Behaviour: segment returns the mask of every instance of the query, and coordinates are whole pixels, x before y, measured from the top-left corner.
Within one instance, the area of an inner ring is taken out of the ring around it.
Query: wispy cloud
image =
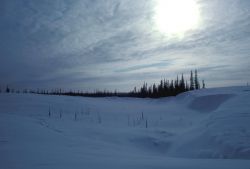
[[[158,63],[148,64],[142,65],[138,65],[134,66],[121,69],[119,69],[115,72],[130,72],[132,71],[145,69],[150,68],[157,68],[162,67],[166,67],[170,64],[164,62],[160,62]]]
[[[84,89],[99,88],[119,88],[126,90],[133,85],[138,85],[145,80],[152,81],[163,76],[170,77],[175,73],[189,72],[190,69],[198,68],[203,78],[208,80],[208,84],[212,86],[242,84],[249,80],[250,64],[249,50],[250,36],[250,2],[246,0],[215,0],[211,1],[201,0],[197,1],[201,8],[202,20],[201,27],[197,30],[188,32],[183,40],[166,37],[155,30],[153,18],[155,0],[149,1],[139,0],[135,1],[131,0],[102,0],[98,1],[88,0],[53,0],[36,1],[30,0],[2,0],[0,7],[0,34],[1,38],[0,45],[0,84],[4,85],[9,84],[19,87],[54,87],[59,85],[63,87]],[[232,77],[233,73],[236,77]]]

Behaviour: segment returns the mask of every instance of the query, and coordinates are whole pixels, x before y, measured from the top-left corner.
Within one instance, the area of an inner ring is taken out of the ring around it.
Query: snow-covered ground
[[[229,87],[225,88],[207,89],[184,93],[175,97],[156,99],[118,98],[93,98],[23,94],[0,94],[0,169],[104,169],[212,169],[250,169],[250,87]]]

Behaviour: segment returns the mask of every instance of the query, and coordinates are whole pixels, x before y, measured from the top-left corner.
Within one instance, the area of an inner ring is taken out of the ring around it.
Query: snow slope
[[[150,168],[191,169],[217,169],[250,169],[250,87],[227,87],[194,91],[181,94],[176,97],[157,99],[117,98],[93,98],[20,94],[0,93],[0,168],[7,169],[82,169],[116,168],[127,169],[133,168],[140,169]]]

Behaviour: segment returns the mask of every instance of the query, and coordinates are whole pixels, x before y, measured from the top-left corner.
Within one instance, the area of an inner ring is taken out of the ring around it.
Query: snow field
[[[182,168],[199,169],[217,168],[222,169],[250,169],[250,91],[248,87],[230,87],[224,88],[208,89],[184,93],[178,96],[159,99],[117,98],[93,98],[20,94],[0,94],[0,168],[7,169],[34,169],[46,168],[50,169],[87,168],[144,168],[170,168],[178,169]]]

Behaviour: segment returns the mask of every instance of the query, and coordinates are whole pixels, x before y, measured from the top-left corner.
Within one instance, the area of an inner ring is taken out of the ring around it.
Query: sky
[[[204,79],[208,87],[243,85],[250,83],[250,0],[193,0],[199,13],[199,22],[194,26],[182,32],[174,33],[169,30],[165,31],[160,30],[158,25],[164,23],[170,26],[183,15],[178,18],[176,13],[158,16],[159,11],[171,10],[163,5],[162,0],[50,0],[36,1],[32,0],[1,0],[0,5],[0,87],[8,86],[16,88],[35,88],[47,89],[58,88],[91,91],[95,89],[103,89],[125,91],[132,90],[134,86],[140,86],[145,81],[149,83],[157,82],[162,78],[172,79],[183,72],[187,80],[191,69],[198,69],[200,80]],[[183,2],[173,8],[180,12],[189,6]],[[162,21],[166,18],[166,22]]]

